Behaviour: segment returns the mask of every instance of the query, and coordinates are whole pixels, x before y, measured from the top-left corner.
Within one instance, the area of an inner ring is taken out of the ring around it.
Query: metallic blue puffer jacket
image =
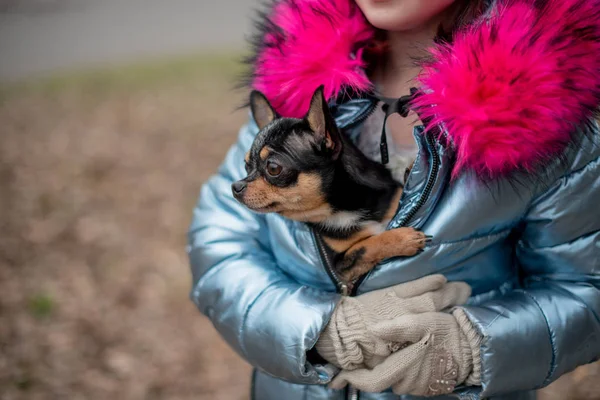
[[[455,394],[464,398],[533,399],[533,390],[549,384],[563,374],[600,357],[600,155],[598,123],[581,121],[569,145],[555,154],[556,160],[546,160],[544,172],[519,177],[507,173],[487,181],[466,169],[450,177],[456,165],[462,161],[454,131],[443,131],[446,121],[440,118],[443,135],[435,135],[418,126],[413,133],[420,151],[405,187],[397,213],[388,227],[413,226],[435,237],[422,254],[413,257],[388,260],[371,272],[358,288],[358,294],[442,272],[450,280],[465,281],[473,287],[473,296],[464,310],[484,338],[481,351],[482,387],[458,388]],[[324,263],[316,240],[308,226],[274,214],[258,215],[239,204],[231,195],[231,183],[245,176],[243,160],[258,130],[253,120],[241,129],[238,142],[232,147],[217,174],[204,184],[189,233],[189,254],[193,276],[192,300],[231,346],[256,369],[252,381],[252,399],[347,399],[358,395],[351,390],[333,391],[326,386],[335,370],[309,361],[307,356],[328,321],[340,297]],[[332,111],[342,131],[354,139],[360,132],[362,122],[374,105],[368,96],[330,102]],[[411,399],[389,393],[359,393],[359,399]],[[548,122],[540,119],[536,138],[546,138]],[[528,111],[522,118],[535,118]]]
[[[516,187],[506,180],[488,187],[464,176],[450,185],[447,179],[452,157],[449,150],[436,143],[429,144],[420,130],[414,135],[421,150],[405,189],[398,213],[390,226],[395,226],[414,213],[408,224],[433,235],[435,239],[419,256],[385,262],[360,285],[360,293],[408,281],[433,273],[443,273],[451,280],[467,281],[475,294],[466,310],[485,338],[482,350],[483,389],[481,396],[490,397],[544,386],[579,365],[590,362],[600,355],[600,148],[587,139],[579,147],[569,152],[567,167],[553,170],[550,186]],[[253,399],[345,399],[345,393],[330,391],[324,386],[332,377],[326,369],[307,363],[306,352],[313,347],[339,299],[336,289],[325,268],[311,231],[306,225],[272,214],[259,216],[244,207],[231,196],[231,183],[245,176],[243,159],[257,131],[255,124],[251,122],[241,130],[238,143],[232,147],[218,173],[203,188],[190,231],[189,253],[193,275],[192,298],[202,313],[209,317],[225,340],[243,357],[259,370],[253,376]],[[361,399],[396,399],[391,393],[386,395],[361,394]],[[510,394],[506,399],[535,398]]]

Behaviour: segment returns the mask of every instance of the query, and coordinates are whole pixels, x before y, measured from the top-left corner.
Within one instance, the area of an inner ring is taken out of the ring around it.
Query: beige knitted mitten
[[[429,276],[381,290],[373,291],[353,298],[344,297],[336,308],[330,321],[321,335],[316,345],[317,352],[327,361],[345,370],[361,368],[373,368],[398,349],[398,343],[374,334],[372,328],[380,322],[400,317],[408,314],[440,311],[453,306],[464,304],[470,295],[471,288],[463,282],[448,282],[444,276],[439,274]]]
[[[480,370],[479,349],[481,342],[481,337],[466,316],[462,309],[455,309],[452,314],[441,312],[431,312],[419,314],[408,314],[395,319],[379,322],[371,331],[381,339],[392,341],[398,344],[401,348],[372,369],[365,368],[340,372],[329,386],[335,389],[343,388],[348,383],[361,390],[371,392],[379,392],[391,387],[395,394],[408,394],[422,396],[435,396],[451,393],[457,385],[464,383],[471,385],[480,385]]]

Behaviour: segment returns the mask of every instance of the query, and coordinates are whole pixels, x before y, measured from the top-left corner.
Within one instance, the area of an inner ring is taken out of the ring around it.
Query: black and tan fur
[[[245,159],[248,176],[232,185],[232,190],[236,199],[254,211],[267,213],[274,212],[291,219],[308,223],[322,236],[325,242],[335,254],[335,268],[349,285],[384,259],[399,256],[413,256],[423,248],[428,237],[412,228],[384,230],[396,211],[402,191],[401,185],[393,179],[389,170],[382,165],[367,158],[343,135],[338,130],[332,118],[320,87],[314,93],[308,113],[303,119],[280,118],[273,109],[264,95],[257,91],[252,92],[250,102],[254,118],[260,130]]]

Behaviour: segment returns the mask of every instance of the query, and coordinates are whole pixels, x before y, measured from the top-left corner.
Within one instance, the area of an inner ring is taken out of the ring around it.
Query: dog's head
[[[336,163],[342,150],[342,143],[340,135],[330,114],[321,85],[313,95],[309,110],[303,119],[279,117],[264,95],[256,90],[252,92],[250,98],[251,111],[260,130],[250,150],[245,158],[247,177],[232,184],[234,198],[256,212],[275,212],[292,219],[311,222],[320,222],[332,213],[327,201],[326,192],[333,178]]]

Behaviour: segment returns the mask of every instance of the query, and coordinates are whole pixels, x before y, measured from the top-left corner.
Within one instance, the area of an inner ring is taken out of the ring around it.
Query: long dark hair
[[[455,32],[459,31],[470,24],[484,13],[489,5],[489,0],[457,0],[450,6],[447,26],[440,26],[438,33],[438,40],[451,41]]]

